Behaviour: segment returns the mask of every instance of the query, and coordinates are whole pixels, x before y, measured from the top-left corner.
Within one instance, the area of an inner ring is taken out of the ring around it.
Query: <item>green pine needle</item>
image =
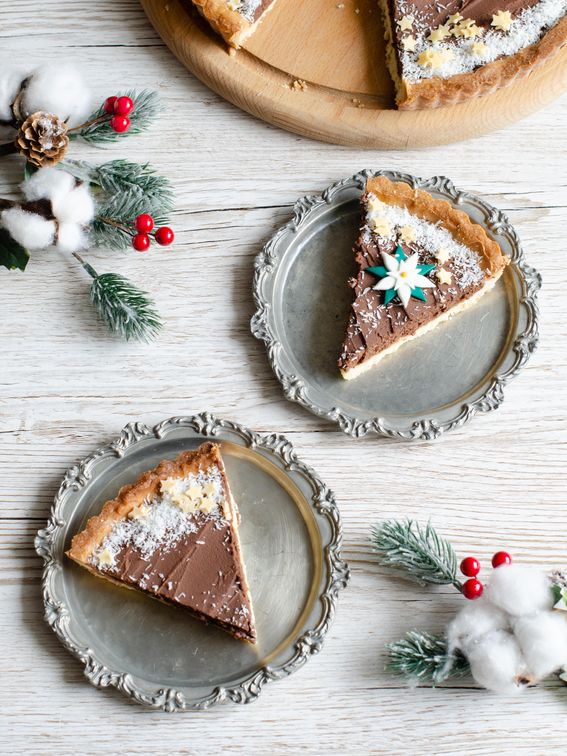
[[[415,631],[411,631],[400,640],[386,646],[389,658],[386,671],[403,676],[414,682],[429,682],[437,685],[451,677],[460,677],[466,675],[470,670],[467,660],[459,651],[450,658],[445,637]]]
[[[81,258],[77,253],[73,253],[74,257],[78,260],[93,279],[90,291],[90,297],[92,303],[111,332],[120,336],[127,340],[151,341],[157,336],[163,326],[161,320],[149,295],[135,286],[127,279],[119,274],[112,273],[98,274],[91,265]]]
[[[119,250],[130,248],[132,236],[128,229],[132,227],[137,216],[143,213],[151,214],[157,226],[168,225],[173,206],[173,194],[170,183],[167,179],[157,174],[153,166],[120,159],[94,166],[84,161],[68,160],[61,164],[62,168],[80,180],[89,182],[97,200],[97,214],[92,224],[92,239],[96,245]]]
[[[108,120],[98,123],[93,123],[69,134],[70,139],[80,139],[89,143],[103,143],[114,142],[125,136],[140,134],[148,128],[158,115],[161,109],[159,97],[156,92],[148,90],[136,91],[131,90],[118,94],[130,97],[134,102],[134,109],[129,115],[131,125],[127,132],[118,133],[111,129]],[[88,123],[106,114],[103,104],[86,119]]]
[[[424,528],[414,521],[408,519],[404,521],[390,520],[375,526],[372,531],[371,541],[381,563],[405,571],[409,577],[422,584],[430,583],[437,584],[452,584],[460,591],[462,586],[457,577],[457,560],[456,555],[450,543],[438,535],[430,523]]]
[[[134,286],[129,280],[119,274],[111,273],[106,273],[97,276],[93,281],[90,292],[92,302],[111,332],[121,336],[127,341],[133,339],[143,341],[152,341],[162,329],[162,322],[148,294]]]

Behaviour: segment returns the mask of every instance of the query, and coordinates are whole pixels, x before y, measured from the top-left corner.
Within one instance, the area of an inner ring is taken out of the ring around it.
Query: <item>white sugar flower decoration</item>
[[[425,276],[437,266],[433,264],[419,264],[419,257],[416,253],[407,258],[401,246],[397,246],[395,257],[385,252],[381,253],[384,266],[372,266],[365,270],[381,279],[372,289],[385,292],[384,304],[386,305],[397,295],[403,305],[406,309],[411,297],[426,301],[426,297],[423,288],[435,288],[435,283]]]

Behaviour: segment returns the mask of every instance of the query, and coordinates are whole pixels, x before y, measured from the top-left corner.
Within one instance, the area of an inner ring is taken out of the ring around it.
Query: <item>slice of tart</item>
[[[346,336],[339,359],[339,369],[345,379],[355,378],[406,343],[470,306],[496,283],[509,261],[496,242],[490,239],[482,227],[471,221],[468,215],[455,209],[447,201],[436,199],[426,191],[413,189],[406,183],[395,183],[384,177],[368,179],[362,200],[363,212],[361,233],[354,248],[358,272],[350,281],[354,295]]]
[[[153,470],[145,473],[132,485],[122,488],[115,499],[105,503],[99,515],[89,519],[85,529],[74,537],[67,555],[95,575],[186,610],[203,621],[214,623],[238,638],[255,643],[256,629],[238,534],[239,512],[231,493],[218,445],[206,442],[195,451],[186,451],[172,461],[163,461]]]
[[[257,27],[266,14],[275,5],[275,0],[192,0],[193,4],[206,19],[216,32],[222,36],[228,44],[235,48],[240,47],[243,42]]]
[[[528,73],[559,50],[567,41],[567,0],[449,0],[445,3],[434,0],[380,0],[385,23],[388,66],[397,90],[397,106],[402,109],[431,108],[453,104],[491,92]]]

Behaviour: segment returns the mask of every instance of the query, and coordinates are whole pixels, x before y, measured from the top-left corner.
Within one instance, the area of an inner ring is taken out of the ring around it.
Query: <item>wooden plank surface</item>
[[[173,180],[177,196],[175,248],[144,254],[90,253],[97,266],[125,273],[153,291],[166,318],[166,332],[155,346],[125,345],[108,337],[91,315],[86,297],[87,281],[80,270],[58,255],[36,255],[25,274],[0,272],[2,339],[0,375],[0,752],[4,754],[171,753],[206,754],[545,754],[563,751],[567,690],[552,682],[511,699],[497,698],[464,682],[453,688],[409,690],[384,672],[383,645],[414,626],[439,631],[460,604],[450,590],[423,591],[379,570],[368,547],[369,526],[381,517],[411,515],[432,521],[464,554],[473,553],[486,562],[495,549],[508,546],[518,560],[550,566],[566,564],[567,392],[565,229],[567,225],[566,146],[567,98],[496,135],[429,151],[367,152],[308,141],[263,124],[216,97],[177,63],[152,30],[136,0],[63,1],[52,5],[27,0],[2,8],[0,67],[14,60],[32,64],[68,57],[82,66],[98,99],[124,87],[155,87],[162,92],[167,111],[153,131],[105,151],[78,146],[75,155],[96,161],[118,156],[150,160]],[[166,417],[207,409],[260,430],[284,432],[335,491],[342,508],[346,555],[353,572],[324,651],[288,680],[269,686],[253,706],[221,708],[207,713],[170,716],[132,705],[113,692],[96,690],[85,682],[80,668],[43,623],[39,586],[41,565],[33,550],[33,536],[44,521],[64,470],[95,447],[111,439],[127,421],[156,422]],[[365,167],[392,168],[425,176],[442,173],[506,211],[519,230],[530,261],[542,271],[541,345],[523,373],[509,385],[503,407],[436,443],[408,445],[370,438],[354,442],[283,398],[261,347],[248,333],[253,256],[278,225],[288,218],[293,200]],[[0,197],[16,190],[22,165],[10,157],[0,165]]]

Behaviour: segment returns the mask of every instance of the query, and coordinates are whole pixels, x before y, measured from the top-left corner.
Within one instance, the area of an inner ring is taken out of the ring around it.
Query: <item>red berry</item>
[[[479,580],[475,578],[471,578],[464,583],[462,587],[462,592],[465,597],[470,600],[474,600],[478,598],[482,595],[484,589],[482,584]]]
[[[127,116],[134,108],[134,104],[133,100],[129,97],[125,96],[121,96],[116,98],[113,104],[113,111],[116,115]]]
[[[135,226],[138,232],[145,233],[151,232],[154,227],[154,221],[151,215],[145,213],[138,216],[135,221]]]
[[[494,554],[492,558],[492,567],[496,568],[503,565],[509,565],[512,563],[512,559],[509,553],[501,551]]]
[[[174,238],[174,233],[172,229],[168,227],[162,227],[157,229],[155,233],[155,239],[157,243],[163,246],[169,245],[173,242]]]
[[[118,98],[115,96],[110,96],[104,101],[103,106],[104,109],[107,113],[112,114],[116,111],[114,111],[115,104]]]
[[[480,570],[480,562],[474,557],[470,556],[463,559],[460,565],[460,569],[462,573],[467,577],[476,577]]]
[[[150,246],[150,237],[145,233],[138,233],[133,236],[132,241],[132,245],[134,249],[140,252],[146,251]]]
[[[130,119],[126,116],[114,115],[110,120],[110,126],[115,132],[119,133],[123,133],[127,131],[130,127]]]

